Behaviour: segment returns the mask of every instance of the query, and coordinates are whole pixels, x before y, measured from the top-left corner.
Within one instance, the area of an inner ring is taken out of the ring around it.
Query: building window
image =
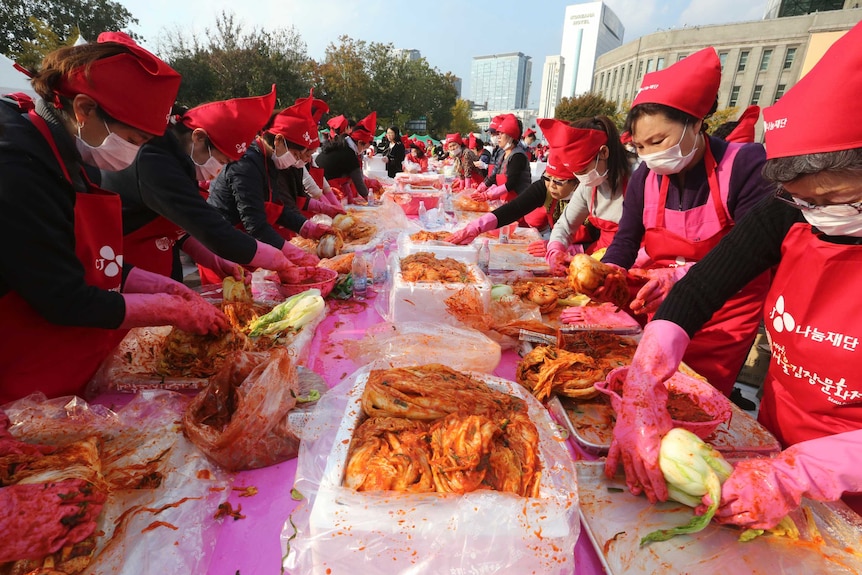
[[[637,77],[640,78],[642,77],[643,73],[643,61],[639,61],[638,66]]]
[[[717,55],[719,55],[720,65],[722,70],[724,69],[726,62],[728,54],[727,52],[722,52]]]
[[[740,90],[740,86],[734,86],[731,91],[730,98],[728,103],[728,107],[735,107],[737,104]]]
[[[763,50],[760,63],[760,71],[767,71],[771,57],[773,51],[771,49]]]
[[[648,59],[646,69],[646,73],[648,74],[654,71],[654,60],[652,59]]]
[[[783,69],[786,70],[790,69],[794,61],[797,49],[796,47],[791,47],[787,49],[783,65]]]
[[[751,100],[751,105],[755,105],[759,104],[759,101],[762,93],[763,87],[762,85],[756,85],[753,92]]]
[[[657,63],[657,70],[661,70],[664,69],[665,65],[665,58],[661,57],[663,58],[658,58]]]
[[[631,81],[632,67],[633,67],[631,63],[629,63],[628,66],[627,70],[626,81],[629,82]]]
[[[612,87],[616,85],[617,81],[617,72],[616,68],[613,72],[613,77],[611,85]]]
[[[786,90],[786,84],[779,84],[777,87],[774,99],[774,101],[776,101],[781,98],[784,94]]]
[[[737,72],[741,72],[745,70],[747,62],[749,55],[749,51],[742,51],[740,54],[738,63]]]
[[[689,54],[682,53],[684,54],[679,54],[677,58],[677,62],[678,62],[684,59]]]

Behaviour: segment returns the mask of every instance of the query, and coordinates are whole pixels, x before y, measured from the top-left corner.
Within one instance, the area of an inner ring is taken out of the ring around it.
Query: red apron
[[[619,228],[618,222],[595,217],[595,206],[597,195],[597,188],[593,187],[589,209],[588,221],[600,232],[599,238],[585,249],[586,254],[591,254],[610,245]],[[627,179],[623,181],[623,191],[627,186]]]
[[[184,230],[166,218],[159,216],[139,229],[124,236],[124,255],[129,262],[143,269],[165,276],[170,277],[173,269],[174,255],[173,248],[177,240],[185,234]]]
[[[310,175],[317,185],[323,190],[325,177],[324,174],[324,169],[319,167],[313,166],[308,163],[307,169]]]
[[[349,203],[354,203],[354,199],[358,196],[356,189],[350,177],[340,177],[329,180],[330,186],[333,192],[340,201],[346,197]]]
[[[0,349],[0,404],[40,391],[51,397],[83,393],[85,387],[99,366],[126,334],[127,330],[66,326],[50,323],[37,312],[15,291],[0,297],[0,311],[7,337]],[[121,201],[118,195],[95,187],[88,182],[88,193],[76,193],[74,215],[75,251],[84,268],[84,281],[92,287],[114,291],[120,291],[122,276],[123,246]],[[29,115],[34,125],[43,135],[52,149],[67,179],[71,180],[47,125],[41,117],[31,111]]]
[[[729,181],[734,158],[742,144],[729,144],[721,163],[717,165],[705,138],[704,162],[710,190],[710,198],[705,204],[686,211],[666,210],[669,177],[663,177],[659,188],[656,174],[650,172],[646,178],[644,196],[645,249],[652,261],[651,267],[673,267],[701,260],[734,226],[725,208],[729,190]],[[760,322],[764,299],[770,283],[770,272],[764,272],[727,301],[693,337],[682,359],[725,395],[730,395],[737,376],[756,334]]]
[[[272,188],[269,181],[266,159],[264,157],[264,171],[266,184],[268,192],[268,197],[264,202],[264,210],[267,223],[271,225],[287,242],[294,236],[292,231],[277,224],[276,223],[283,211],[284,205],[273,198]],[[222,284],[222,278],[214,271],[198,264],[198,269],[202,285],[217,284]],[[234,227],[243,231],[246,231],[241,222]],[[261,150],[265,149],[261,144]]]
[[[803,441],[862,428],[862,377],[858,368],[862,361],[859,339],[862,335],[862,301],[857,291],[862,276],[862,246],[835,244],[823,241],[813,234],[809,224],[800,223],[792,226],[782,244],[782,259],[765,301],[764,315],[772,356],[767,375],[758,419],[786,446]]]

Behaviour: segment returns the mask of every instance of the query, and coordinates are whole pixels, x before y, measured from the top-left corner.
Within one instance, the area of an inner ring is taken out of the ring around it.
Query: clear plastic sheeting
[[[184,437],[179,422],[188,399],[180,394],[164,391],[146,391],[137,396],[123,408],[113,411],[101,405],[90,405],[79,398],[69,396],[48,400],[40,393],[3,406],[12,423],[10,431],[16,438],[29,442],[63,445],[95,435],[101,439],[100,454],[103,474],[110,487],[109,497],[98,520],[96,548],[94,559],[84,573],[88,575],[149,575],[155,573],[206,573],[214,547],[219,523],[213,519],[219,505],[227,499],[230,484],[226,476]]]
[[[358,363],[366,364],[376,360],[386,364],[387,368],[434,363],[441,363],[457,370],[490,373],[498,366],[501,358],[501,346],[476,330],[441,324],[420,322],[378,323],[368,329],[364,338],[357,342],[346,342],[347,347],[355,354]]]
[[[305,498],[285,522],[281,537],[286,571],[293,574],[362,575],[469,573],[569,574],[574,572],[574,547],[579,534],[577,486],[574,465],[556,426],[542,406],[517,384],[485,374],[471,374],[496,389],[526,400],[530,418],[538,427],[540,456],[543,467],[539,498],[526,498],[490,490],[479,490],[461,495],[445,494],[411,494],[391,492],[358,492],[342,486],[346,458],[353,431],[364,419],[360,400],[371,369],[388,369],[388,364],[376,362],[357,371],[323,397],[304,429],[294,488]]]

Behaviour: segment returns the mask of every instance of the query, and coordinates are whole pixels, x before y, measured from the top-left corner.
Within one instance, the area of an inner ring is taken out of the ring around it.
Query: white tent
[[[0,95],[15,92],[24,92],[36,98],[36,93],[32,88],[26,75],[14,68],[14,62],[6,56],[0,54]]]

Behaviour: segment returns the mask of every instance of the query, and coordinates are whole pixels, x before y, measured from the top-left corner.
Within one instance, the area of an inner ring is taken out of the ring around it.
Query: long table
[[[220,531],[208,572],[209,575],[260,575],[281,573],[282,555],[280,536],[283,525],[298,503],[291,496],[296,470],[297,459],[266,468],[235,473],[234,487],[255,486],[258,490],[257,496],[240,498],[236,490],[232,491],[229,500],[233,507],[242,506],[241,513],[246,517],[240,520],[224,519]],[[361,366],[353,362],[343,348],[343,342],[361,339],[369,327],[383,321],[372,305],[372,300],[358,301],[328,300],[327,316],[319,326],[311,343],[307,367],[322,376],[331,388]],[[601,563],[583,529],[574,551],[575,571],[578,575],[591,575],[605,573]],[[505,351],[494,375],[514,381],[516,367],[519,357],[515,351]],[[594,459],[591,455],[569,446],[575,459]]]

